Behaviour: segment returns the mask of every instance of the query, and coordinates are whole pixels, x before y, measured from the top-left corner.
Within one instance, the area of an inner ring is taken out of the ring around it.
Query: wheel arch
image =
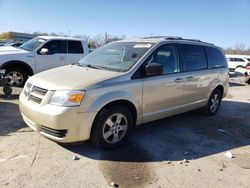
[[[107,109],[113,106],[117,105],[121,105],[127,107],[130,111],[133,117],[134,123],[135,126],[137,119],[137,110],[134,104],[128,100],[124,99],[117,99],[119,100],[115,100],[106,104],[100,109],[98,113],[102,111],[103,109]]]
[[[215,89],[219,89],[222,95],[223,98],[225,90],[223,84],[219,83],[216,84],[214,86],[210,88],[209,92],[207,94],[207,100],[208,100]]]
[[[27,71],[28,76],[30,76],[34,75],[34,72],[32,68],[26,63],[22,61],[18,60],[12,60],[14,61],[9,61],[5,63],[2,65],[1,65],[0,69],[7,69],[12,67],[16,67],[21,68]]]
[[[219,85],[213,90],[218,89],[220,91],[222,96],[224,95],[224,87],[221,85]]]

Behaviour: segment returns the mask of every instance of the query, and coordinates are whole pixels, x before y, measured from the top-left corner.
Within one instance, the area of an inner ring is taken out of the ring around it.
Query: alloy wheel
[[[120,141],[125,136],[128,129],[128,121],[126,117],[122,114],[121,113],[117,113],[110,116],[106,121],[104,126],[103,127],[103,132],[102,130],[103,136],[103,137],[107,143],[114,144]]]
[[[217,108],[218,109],[220,101],[219,96],[216,92],[211,99],[210,108],[210,109],[212,113],[216,112]]]
[[[8,78],[9,80],[9,85],[11,86],[16,85],[14,86],[18,86],[22,84],[24,79],[21,73],[20,73],[16,71],[12,71],[10,72],[6,75],[7,80]]]

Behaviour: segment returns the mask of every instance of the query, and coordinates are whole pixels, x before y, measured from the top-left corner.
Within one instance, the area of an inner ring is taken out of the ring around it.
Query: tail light
[[[250,70],[250,63],[247,63],[246,68],[246,69]]]

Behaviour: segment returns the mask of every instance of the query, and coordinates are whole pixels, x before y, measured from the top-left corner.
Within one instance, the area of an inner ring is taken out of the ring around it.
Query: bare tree
[[[244,54],[244,52],[246,49],[246,45],[242,43],[237,43],[234,48],[235,52],[235,54]]]
[[[243,43],[237,43],[233,48],[229,47],[231,48],[227,48],[224,50],[226,54],[230,54],[245,55],[250,55],[250,48],[246,49],[246,45]]]

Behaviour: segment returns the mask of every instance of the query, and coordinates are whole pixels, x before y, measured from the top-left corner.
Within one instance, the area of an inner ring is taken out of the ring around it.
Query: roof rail
[[[152,36],[150,37],[144,37],[144,39],[154,39],[159,38],[160,39],[161,38],[167,40],[183,40],[187,41],[200,42],[212,45],[214,45],[214,44],[206,42],[204,42],[198,39],[188,39],[177,36]]]
[[[210,43],[202,41],[198,39],[182,39],[188,41],[199,42],[211,45],[215,45],[212,43]]]
[[[198,42],[203,42],[201,40],[197,39],[182,39],[185,40]]]
[[[158,38],[162,38],[168,40],[166,39],[171,40],[178,40],[183,39],[181,37],[177,36],[152,36],[150,37],[145,37],[143,38],[148,39],[153,38],[151,39]]]

